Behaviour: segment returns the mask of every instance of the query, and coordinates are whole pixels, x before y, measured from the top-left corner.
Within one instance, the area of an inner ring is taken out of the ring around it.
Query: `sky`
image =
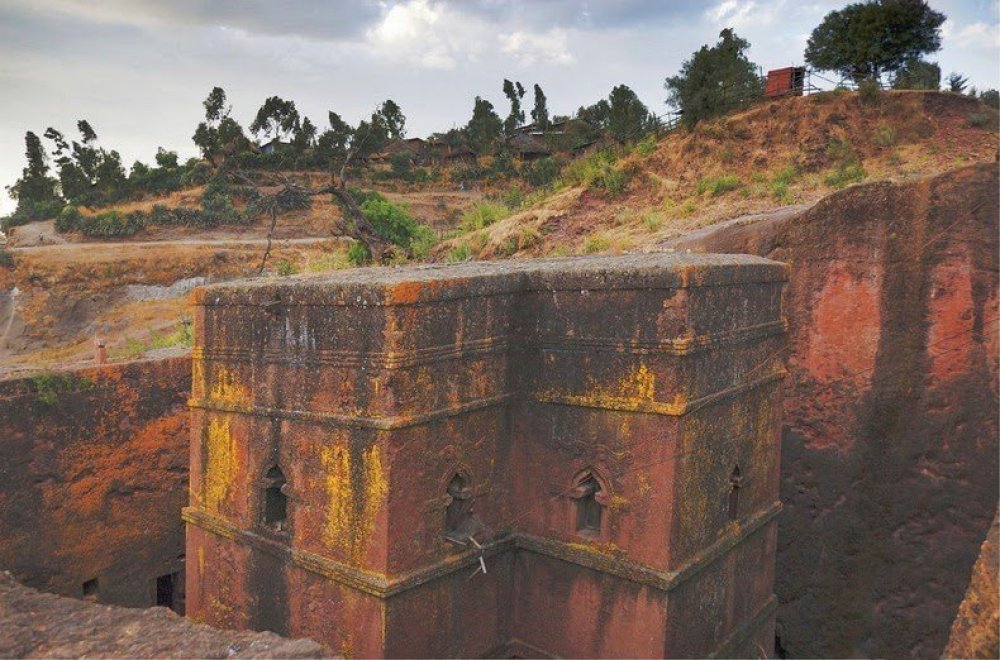
[[[408,136],[421,136],[467,123],[477,94],[493,102],[502,117],[508,108],[501,89],[503,78],[521,81],[529,91],[538,82],[547,96],[550,114],[567,114],[607,96],[613,86],[627,83],[656,114],[668,112],[663,84],[700,45],[716,43],[720,29],[731,27],[752,45],[748,56],[764,70],[802,64],[806,39],[827,13],[846,6],[846,2],[790,0],[419,0],[0,0],[0,185],[13,184],[24,166],[24,133],[30,129],[41,135],[49,125],[74,136],[77,119],[87,119],[98,133],[100,145],[121,152],[124,163],[152,160],[158,146],[179,152],[182,158],[198,155],[190,137],[203,115],[202,102],[214,85],[225,88],[235,117],[246,127],[265,98],[274,94],[290,100],[323,131],[329,109],[354,124],[390,97],[405,111]],[[939,62],[943,75],[958,70],[979,88],[1000,88],[1000,0],[930,0],[930,6],[949,17],[942,29],[943,49],[928,59]],[[13,202],[2,193],[0,214],[13,211]]]

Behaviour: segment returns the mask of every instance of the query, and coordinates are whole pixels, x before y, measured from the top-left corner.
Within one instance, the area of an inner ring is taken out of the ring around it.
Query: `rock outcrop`
[[[672,249],[756,254],[789,263],[792,268],[786,307],[791,339],[783,437],[782,493],[777,576],[779,650],[791,656],[940,656],[983,539],[996,510],[998,473],[997,364],[998,171],[995,164],[980,164],[912,182],[863,184],[834,194],[806,210],[734,221],[671,243]]]

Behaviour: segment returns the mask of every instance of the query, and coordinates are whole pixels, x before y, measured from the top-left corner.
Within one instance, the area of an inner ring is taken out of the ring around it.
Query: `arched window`
[[[590,537],[599,536],[602,529],[603,516],[602,487],[598,481],[592,473],[587,472],[577,479],[576,485],[570,496],[575,500],[575,529],[581,535]]]
[[[730,477],[730,487],[728,507],[729,519],[736,520],[739,516],[739,496],[742,485],[743,478],[738,464],[733,470]]]
[[[446,489],[447,495],[450,499],[445,511],[445,535],[448,540],[464,545],[469,537],[475,533],[475,523],[474,516],[471,511],[473,500],[472,491],[465,477],[456,473],[450,481]]]
[[[264,479],[265,484],[263,496],[263,521],[264,525],[276,531],[284,531],[287,525],[288,503],[287,493],[288,485],[281,469],[276,465],[268,470]]]

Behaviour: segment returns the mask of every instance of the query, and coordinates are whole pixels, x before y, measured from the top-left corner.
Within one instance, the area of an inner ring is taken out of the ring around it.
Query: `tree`
[[[893,89],[928,90],[939,90],[941,81],[941,72],[938,64],[921,60],[907,61],[896,74],[893,84]]]
[[[300,117],[293,101],[287,101],[277,96],[267,97],[264,103],[258,110],[254,120],[249,129],[255,136],[262,132],[268,137],[273,133],[278,139],[285,138],[299,130]]]
[[[956,72],[952,72],[946,77],[945,81],[948,87],[948,91],[958,94],[964,93],[968,82],[968,78],[964,77],[960,74]]]
[[[57,193],[57,180],[49,175],[49,168],[47,155],[40,139],[35,133],[28,131],[25,135],[25,155],[27,162],[20,178],[11,186],[7,188],[10,197],[18,201],[14,216],[23,220],[41,219],[58,213],[61,202]]]
[[[650,114],[647,108],[639,99],[633,90],[623,84],[613,88],[608,98],[608,129],[613,138],[621,143],[638,138],[648,129],[650,121]]]
[[[155,161],[158,167],[163,168],[170,169],[179,168],[178,156],[177,152],[165,150],[164,148],[158,147],[155,156]]]
[[[477,96],[474,102],[474,108],[472,117],[467,125],[465,130],[470,146],[476,153],[481,155],[486,153],[492,149],[495,143],[502,133],[503,124],[491,103]]]
[[[405,124],[405,117],[400,107],[392,99],[386,99],[376,113],[380,118],[388,138],[394,140],[402,139],[406,135]]]
[[[226,95],[223,89],[215,86],[203,103],[205,110],[205,121],[199,123],[193,136],[193,141],[199,148],[203,157],[215,166],[219,158],[246,150],[248,142],[242,128],[236,120],[230,117],[231,107],[226,105]]]
[[[295,150],[301,153],[315,144],[317,129],[308,117],[304,117],[301,124],[295,134],[292,143]]]
[[[333,167],[334,162],[338,162],[346,157],[349,143],[353,134],[353,128],[344,121],[337,112],[329,111],[328,116],[330,128],[322,133],[317,140],[316,151],[316,158],[318,163],[325,163]]]
[[[549,113],[547,107],[547,100],[545,95],[540,86],[536,83],[534,86],[534,106],[531,112],[531,116],[535,124],[543,131],[547,129],[549,125]]]
[[[206,119],[210,122],[219,122],[224,117],[230,115],[231,107],[226,107],[226,95],[224,91],[221,87],[215,86],[212,90],[209,95],[203,103],[205,109]]]
[[[816,69],[834,71],[858,83],[866,79],[879,80],[882,75],[896,72],[908,62],[919,60],[923,55],[938,51],[941,46],[940,28],[945,20],[944,15],[931,9],[924,0],[873,0],[869,2],[851,4],[843,9],[829,13],[808,39],[805,60]]]
[[[756,65],[749,61],[746,53],[750,45],[748,41],[737,36],[731,28],[720,31],[718,43],[712,47],[705,45],[684,62],[678,75],[666,78],[665,87],[669,92],[668,103],[681,109],[683,122],[692,125],[702,120],[748,104],[760,96],[761,88]]]
[[[1000,92],[995,89],[989,89],[980,93],[979,98],[982,102],[995,109],[1000,109]]]
[[[603,129],[607,127],[611,110],[607,99],[602,99],[592,105],[588,106],[581,106],[576,113],[577,118],[587,122],[598,129]]]
[[[107,151],[96,146],[97,134],[87,120],[79,120],[77,126],[81,140],[68,142],[61,132],[51,127],[43,134],[54,143],[59,177],[59,186],[64,197],[74,204],[96,205],[110,203],[121,199],[128,194],[128,179],[119,153],[115,150]]]
[[[510,111],[503,124],[504,134],[509,137],[515,133],[516,129],[525,121],[525,114],[521,105],[521,101],[525,94],[525,89],[519,81],[515,83],[504,78],[503,85],[503,92],[510,102]]]

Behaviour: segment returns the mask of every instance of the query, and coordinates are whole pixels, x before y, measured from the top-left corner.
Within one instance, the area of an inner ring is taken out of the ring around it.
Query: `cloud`
[[[224,27],[240,29],[252,34],[281,35],[292,35],[316,39],[333,39],[348,38],[363,32],[364,28],[379,17],[382,4],[373,0],[354,0],[350,2],[254,0],[242,0],[235,2],[224,0],[103,0],[96,2],[89,0],[5,0],[40,13],[69,15],[84,21],[140,27]]]
[[[962,27],[954,33],[953,40],[956,46],[967,48],[992,49],[1000,48],[1000,24],[989,24],[979,21]]]
[[[745,28],[750,26],[767,25],[772,24],[785,4],[784,0],[778,0],[770,2],[759,3],[754,0],[724,0],[705,12],[706,17],[714,24],[720,27],[730,27],[736,29]]]
[[[574,57],[569,51],[567,45],[567,34],[565,30],[555,28],[545,33],[536,34],[519,31],[499,36],[500,51],[515,58],[521,66],[532,66],[539,62],[545,62],[565,65],[574,62]]]

